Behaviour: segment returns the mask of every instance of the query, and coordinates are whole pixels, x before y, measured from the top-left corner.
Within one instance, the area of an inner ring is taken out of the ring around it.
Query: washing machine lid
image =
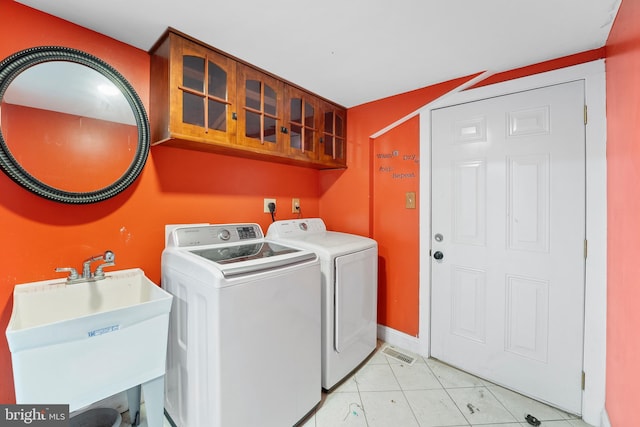
[[[259,272],[292,265],[316,259],[316,255],[311,252],[285,246],[271,242],[264,241],[256,243],[197,249],[189,251],[193,254],[214,262],[225,277],[229,277]]]
[[[256,243],[200,249],[191,251],[193,253],[209,260],[222,264],[227,264],[252,260],[280,255],[297,252],[300,250],[269,242],[260,242]]]
[[[167,244],[170,250],[185,251],[197,257],[203,262],[210,262],[226,277],[230,277],[275,269],[317,259],[316,254],[307,250],[289,247],[285,245],[265,240],[261,228],[256,224],[215,224],[178,227],[171,231]]]

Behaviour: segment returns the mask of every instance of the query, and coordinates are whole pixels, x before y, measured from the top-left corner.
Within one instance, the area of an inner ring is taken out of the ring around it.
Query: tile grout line
[[[502,388],[506,390],[528,399],[532,400],[542,405],[545,405],[559,413],[560,418],[553,418],[544,420],[545,422],[549,422],[570,421],[566,418],[562,418],[562,410],[549,405],[541,401],[537,401],[534,399],[513,390],[510,390],[497,384],[491,383],[490,382],[491,386],[485,386],[489,391],[504,408],[515,418],[517,422],[522,424],[526,426],[529,424],[525,421],[519,421],[518,416],[511,411],[502,401],[499,396],[492,391],[491,387]],[[528,414],[520,414],[520,416],[525,416]],[[534,416],[534,414],[530,414]]]
[[[423,358],[427,367],[432,374],[440,384],[447,395],[451,400],[462,416],[467,422],[467,424],[469,427],[472,425],[468,418],[465,415],[457,403],[450,394],[448,389],[442,382],[438,376],[432,369],[428,362],[427,363],[427,358]]]
[[[472,375],[476,378],[480,379],[483,383],[482,385],[473,385],[469,387],[451,387],[451,389],[470,388],[477,388],[481,387],[487,390],[496,400],[507,413],[513,417],[515,421],[501,422],[496,424],[508,424],[512,423],[519,424],[523,426],[529,425],[526,421],[520,420],[516,414],[506,406],[502,399],[491,390],[491,387],[503,387],[482,378]],[[561,418],[544,420],[553,422],[558,421],[567,421],[567,419]],[[466,420],[472,425],[458,405],[454,400],[456,406]],[[434,374],[452,400],[453,400],[447,388],[441,383],[434,372]],[[427,366],[431,369],[431,368],[427,362]],[[552,408],[557,410],[557,408],[550,407]],[[543,404],[543,402],[538,402]]]
[[[366,426],[369,427],[369,423],[367,415],[367,410],[363,401],[360,389],[360,385],[356,377],[357,373],[361,371],[364,367],[368,365],[372,359],[371,357],[367,363],[366,363],[355,372],[353,374],[353,378],[358,393],[358,397],[360,401],[361,406],[365,421]],[[380,348],[376,348],[373,357],[378,353],[379,349]]]
[[[420,421],[419,421],[411,404],[406,394],[404,389],[391,365],[388,358],[387,359],[387,363],[388,363],[392,373],[397,382],[401,392],[402,393],[413,416],[416,422],[418,427],[421,427]]]
[[[505,410],[515,418],[516,422],[520,423],[522,422],[518,420],[518,416],[517,416],[510,410],[506,406],[498,396],[487,386],[484,387],[489,391],[489,392],[502,406]]]

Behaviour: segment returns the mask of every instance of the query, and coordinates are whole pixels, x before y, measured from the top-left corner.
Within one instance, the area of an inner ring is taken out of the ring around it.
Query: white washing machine
[[[179,226],[169,232],[166,246],[162,254],[162,287],[175,296],[170,319],[166,380],[165,409],[174,424],[181,427],[235,427],[258,426],[281,427],[293,425],[315,408],[321,399],[320,356],[321,328],[319,259],[312,251],[294,248],[266,240],[258,224],[226,224],[216,225]]]
[[[377,242],[372,239],[356,235],[332,231],[327,231],[325,223],[319,218],[277,221],[272,223],[267,232],[267,238],[286,244],[314,251],[320,258],[322,277],[322,386],[325,390],[330,390],[362,363],[376,349],[377,333]]]

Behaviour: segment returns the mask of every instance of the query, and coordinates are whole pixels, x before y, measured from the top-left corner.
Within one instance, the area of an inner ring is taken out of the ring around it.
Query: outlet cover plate
[[[415,209],[416,207],[416,193],[414,192],[407,192],[405,195],[405,208],[408,209]]]
[[[264,205],[263,210],[264,208],[264,213],[270,213],[269,206],[268,208],[269,203],[273,203],[276,204],[276,210],[277,208],[276,199],[274,198],[264,198]]]

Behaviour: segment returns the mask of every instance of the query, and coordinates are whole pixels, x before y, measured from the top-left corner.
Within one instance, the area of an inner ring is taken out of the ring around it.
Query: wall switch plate
[[[277,208],[276,199],[269,198],[265,198],[264,201],[264,213],[270,213],[269,207],[269,203],[274,203],[276,206]]]
[[[292,198],[292,213],[299,213],[301,208],[300,203],[300,199],[298,198]]]
[[[410,209],[415,209],[416,207],[416,193],[414,192],[407,192],[405,195],[405,208]]]

